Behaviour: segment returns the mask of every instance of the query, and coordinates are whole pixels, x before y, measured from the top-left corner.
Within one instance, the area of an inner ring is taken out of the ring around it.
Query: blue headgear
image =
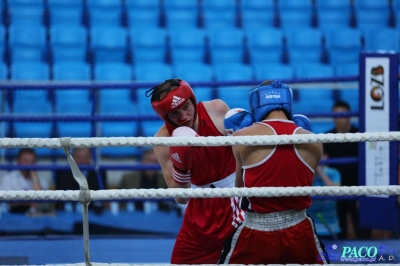
[[[292,114],[292,91],[288,85],[284,84],[277,80],[272,82],[268,85],[261,85],[253,89],[249,93],[249,99],[250,111],[254,118],[256,122],[262,121],[265,116],[271,112],[275,110],[283,110],[291,121],[293,119]]]

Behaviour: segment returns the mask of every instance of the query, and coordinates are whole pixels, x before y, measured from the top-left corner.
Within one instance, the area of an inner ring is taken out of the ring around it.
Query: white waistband
[[[246,217],[243,226],[252,229],[262,231],[275,231],[285,229],[293,226],[301,222],[307,218],[306,210],[299,211],[295,210],[288,210],[284,211],[271,213],[261,214],[263,213],[246,212]]]
[[[193,184],[192,183],[191,188],[208,188],[212,187],[219,188],[227,188],[234,187],[235,185],[235,179],[236,177],[235,172],[234,172],[227,177],[218,181],[210,183],[205,185],[199,186]]]

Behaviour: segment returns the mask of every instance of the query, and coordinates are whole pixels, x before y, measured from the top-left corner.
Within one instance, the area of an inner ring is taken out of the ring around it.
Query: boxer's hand
[[[293,116],[293,122],[298,126],[311,132],[311,123],[309,119],[305,116],[300,114],[296,114],[294,115]]]
[[[246,110],[241,108],[234,108],[230,110],[225,114],[224,123],[225,130],[228,136],[230,136],[237,130],[246,127],[250,126],[254,123],[254,119],[252,115]]]
[[[172,176],[175,181],[180,184],[186,184],[190,182],[191,176],[190,169],[192,165],[193,146],[169,146],[170,157],[173,164]],[[172,137],[197,137],[198,135],[194,130],[189,127],[177,127],[172,133]]]

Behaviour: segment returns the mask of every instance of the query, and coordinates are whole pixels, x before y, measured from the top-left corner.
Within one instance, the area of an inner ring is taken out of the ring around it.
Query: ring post
[[[359,128],[360,132],[371,132],[398,131],[398,76],[399,54],[391,51],[382,51],[380,52],[362,52],[360,56],[359,97],[360,104],[359,117]],[[379,186],[398,185],[398,141],[378,141],[376,142],[359,142],[359,184],[366,186]],[[366,196],[359,199],[359,225],[363,228],[370,228],[395,231],[399,230],[399,218],[397,204],[397,196],[378,195],[374,196]]]

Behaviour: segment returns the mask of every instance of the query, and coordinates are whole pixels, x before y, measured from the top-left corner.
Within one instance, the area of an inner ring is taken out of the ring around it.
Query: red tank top
[[[243,175],[245,187],[283,187],[306,186],[312,186],[314,171],[299,155],[294,145],[276,145],[271,154],[258,163],[242,167],[244,171]],[[301,196],[297,197],[281,197],[271,198],[251,197],[247,199],[243,199],[243,203],[242,208],[261,213],[268,213],[292,209],[301,210],[308,208],[311,204],[311,198],[308,196]],[[284,120],[265,120],[260,123],[271,128],[277,135],[291,135],[296,132],[297,127],[292,121]]]
[[[203,146],[194,148],[193,163],[191,170],[191,177],[192,175],[191,183],[197,186],[201,186],[224,179],[235,171],[235,160],[230,146]],[[197,105],[198,123],[198,134],[201,136],[223,136],[215,126],[204,107],[203,103],[199,102]],[[172,135],[173,128],[167,124],[166,124],[169,134]]]

